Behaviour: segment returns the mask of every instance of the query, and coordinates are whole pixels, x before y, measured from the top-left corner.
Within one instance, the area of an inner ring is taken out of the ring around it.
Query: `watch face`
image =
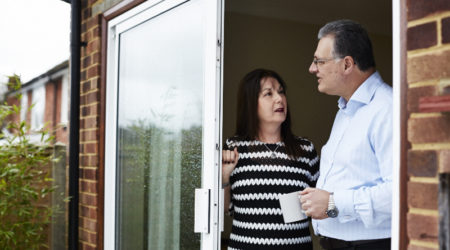
[[[337,209],[331,209],[333,210],[328,210],[327,213],[328,217],[333,218],[337,217],[338,213]]]

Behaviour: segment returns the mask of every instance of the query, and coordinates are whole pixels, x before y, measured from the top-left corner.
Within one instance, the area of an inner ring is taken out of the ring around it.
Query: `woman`
[[[285,81],[274,71],[262,69],[256,69],[245,76],[241,81],[238,93],[237,120],[235,136],[226,140],[223,152],[222,175],[222,181],[225,192],[225,206],[233,215],[233,223],[230,238],[229,249],[312,249],[311,239],[308,219],[288,224],[284,223],[278,199],[279,195],[302,190],[307,187],[314,186],[318,176],[319,159],[313,145],[309,140],[292,135],[290,126],[291,121],[285,93],[286,89]]]

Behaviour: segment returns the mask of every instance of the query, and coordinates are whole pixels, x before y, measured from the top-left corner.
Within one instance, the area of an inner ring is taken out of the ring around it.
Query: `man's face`
[[[343,91],[342,79],[343,67],[343,60],[339,59],[334,59],[333,54],[334,36],[326,36],[321,38],[319,42],[316,50],[314,54],[314,60],[311,64],[309,68],[309,72],[317,76],[318,82],[318,88],[319,92],[324,93],[330,95],[334,95],[341,96]]]

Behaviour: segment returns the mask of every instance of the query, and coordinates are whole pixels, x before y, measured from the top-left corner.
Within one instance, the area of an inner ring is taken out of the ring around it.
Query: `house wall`
[[[87,1],[82,1],[81,20],[81,41],[87,42],[87,46],[81,48],[80,83],[80,145],[79,162],[80,166],[79,195],[79,249],[102,249],[103,241],[102,229],[103,229],[101,218],[102,210],[98,205],[103,203],[103,198],[99,193],[99,115],[101,106],[100,101],[100,83],[101,39],[101,15],[105,9],[111,7],[104,5],[113,1],[101,1],[89,0]]]
[[[55,137],[55,141],[68,145],[68,132],[66,124],[64,125],[60,124],[61,120],[61,116],[62,84],[62,77],[57,79],[46,83],[45,88],[45,92],[46,94],[45,101],[44,124],[46,124],[48,129],[49,127]]]
[[[28,100],[27,108],[27,110],[29,106],[30,108],[32,104],[33,92],[31,91],[27,91],[27,102]],[[27,124],[31,124],[31,112],[27,111],[25,116],[26,118],[26,120]]]
[[[446,86],[450,86],[450,1],[444,0],[431,1],[423,0],[407,0],[407,80],[408,84],[407,103],[408,120],[407,125],[407,136],[410,146],[407,155],[407,200],[408,204],[407,221],[407,235],[409,240],[408,249],[412,250],[439,249],[439,225],[438,198],[439,173],[449,172],[450,160],[450,116],[446,113],[439,112],[425,113],[419,111],[419,98],[426,96],[434,96],[444,94]]]

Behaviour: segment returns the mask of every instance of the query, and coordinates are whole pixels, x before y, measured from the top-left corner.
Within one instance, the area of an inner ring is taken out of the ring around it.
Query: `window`
[[[43,128],[44,123],[45,101],[45,97],[46,93],[45,89],[45,85],[36,88],[32,90],[32,105],[34,105],[31,111],[31,129],[34,130],[38,130]]]

